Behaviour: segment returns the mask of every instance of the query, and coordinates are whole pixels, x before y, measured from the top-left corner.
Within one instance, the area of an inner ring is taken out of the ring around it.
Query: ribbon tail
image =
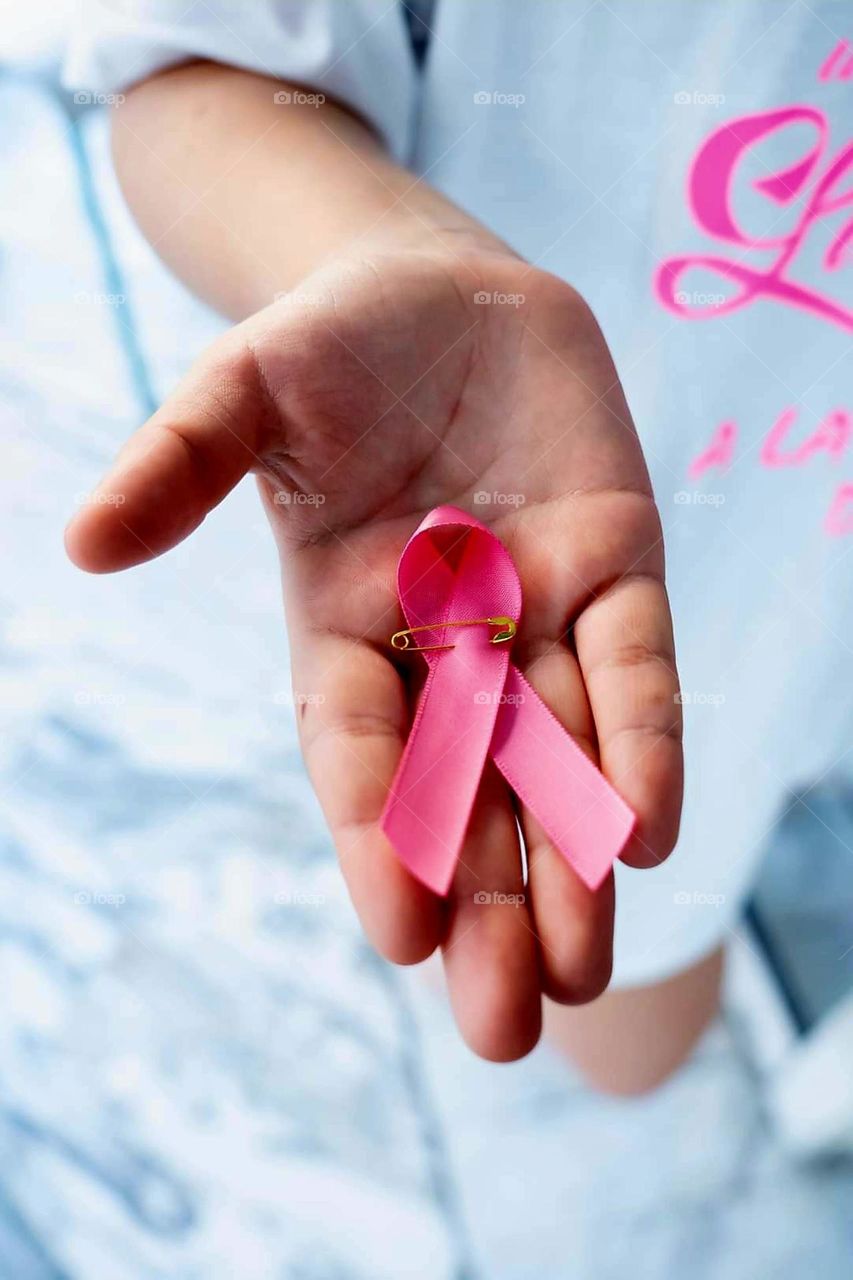
[[[450,651],[432,666],[418,707],[413,726],[379,824],[406,868],[437,895],[448,894],[494,730],[506,662],[498,664],[498,690],[484,691],[483,670],[458,660],[456,654]]]
[[[491,747],[492,758],[514,791],[539,821],[549,838],[589,888],[595,890],[602,884],[633,830],[636,816],[562,726],[517,669],[510,665],[505,687],[506,697],[500,706]]]

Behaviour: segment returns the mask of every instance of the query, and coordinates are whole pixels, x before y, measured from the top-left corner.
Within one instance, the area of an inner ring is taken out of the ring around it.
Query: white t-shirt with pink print
[[[829,773],[853,768],[853,53],[853,7],[845,0],[782,4],[775,0],[489,0],[436,0],[425,64],[419,67],[401,7],[384,0],[210,0],[187,10],[166,0],[101,0],[88,7],[70,48],[65,78],[71,86],[113,93],[163,65],[201,55],[313,86],[349,103],[375,125],[394,154],[507,239],[530,261],[569,280],[591,302],[613,351],[644,446],[664,524],[686,721],[687,783],[679,849],[664,867],[641,873],[619,866],[615,982],[628,985],[663,979],[707,953],[734,930],[770,830],[792,798]]]

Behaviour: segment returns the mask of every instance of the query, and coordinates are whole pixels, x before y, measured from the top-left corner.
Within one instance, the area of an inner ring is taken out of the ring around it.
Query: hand
[[[601,993],[610,978],[614,884],[592,893],[582,884],[526,811],[519,814],[530,872],[525,887],[512,797],[492,765],[487,768],[450,895],[441,901],[409,876],[378,829],[378,821],[407,735],[421,660],[392,653],[388,638],[401,624],[394,570],[405,541],[427,511],[442,502],[462,506],[492,527],[518,565],[526,605],[512,659],[637,814],[639,824],[623,858],[636,867],[662,861],[676,840],[681,800],[680,714],[660,525],[638,439],[604,340],[587,306],[568,286],[495,248],[463,245],[458,252],[397,252],[333,264],[305,281],[301,288],[228,332],[191,371],[178,391],[128,443],[100,491],[123,496],[123,503],[92,503],[73,520],[67,535],[69,554],[79,566],[99,573],[146,561],[186,537],[249,469],[255,472],[281,555],[295,690],[303,752],[364,928],[381,953],[400,964],[420,961],[441,944],[455,1016],[470,1047],[492,1060],[511,1060],[528,1052],[540,1035],[540,992],[564,1003],[586,1002]],[[525,895],[522,906],[474,901],[484,891]]]

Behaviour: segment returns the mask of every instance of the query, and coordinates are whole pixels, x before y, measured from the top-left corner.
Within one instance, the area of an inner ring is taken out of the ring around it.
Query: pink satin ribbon
[[[513,560],[497,538],[475,518],[452,506],[441,506],[426,517],[407,543],[398,566],[398,592],[409,628],[436,624],[411,639],[418,644],[453,644],[454,648],[422,654],[430,667],[411,731],[380,822],[403,864],[427,886],[442,896],[448,892],[487,757],[491,757],[514,792],[536,817],[552,842],[590,889],[600,886],[633,830],[635,815],[564,729],[509,658],[509,643],[491,644],[488,626],[444,627],[448,621],[503,616],[519,621],[523,595]]]

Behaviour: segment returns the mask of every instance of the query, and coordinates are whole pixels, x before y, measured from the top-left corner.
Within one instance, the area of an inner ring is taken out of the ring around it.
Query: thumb
[[[66,529],[65,543],[68,556],[78,567],[93,573],[111,572],[151,560],[187,537],[248,471],[263,467],[263,454],[279,422],[247,334],[238,327],[208,350],[154,416],[132,436],[83,509],[74,516]]]

